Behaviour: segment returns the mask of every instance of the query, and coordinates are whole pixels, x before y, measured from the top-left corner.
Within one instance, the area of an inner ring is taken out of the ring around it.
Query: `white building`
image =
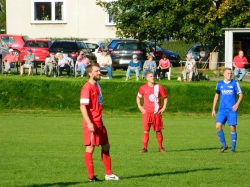
[[[44,38],[49,37],[66,38],[86,38],[92,40],[102,40],[112,38],[116,38],[116,30],[111,16],[108,15],[103,8],[96,4],[96,0],[18,0],[6,0],[7,24],[7,29],[6,33],[11,34],[20,34],[29,36],[31,38]]]

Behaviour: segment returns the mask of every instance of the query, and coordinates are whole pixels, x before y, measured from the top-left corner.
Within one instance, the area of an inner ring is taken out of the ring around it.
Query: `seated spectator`
[[[240,50],[237,57],[236,55],[233,60],[234,74],[236,78],[238,81],[242,81],[242,80],[246,74],[246,70],[245,68],[247,63],[248,65],[248,61],[247,59],[244,55],[244,52]]]
[[[24,75],[23,74],[24,68],[28,68],[28,76],[30,76],[31,71],[34,66],[34,64],[35,56],[31,53],[32,51],[33,50],[29,49],[28,48],[27,53],[24,57],[24,59],[25,63],[22,64],[20,68],[20,76]]]
[[[139,78],[140,71],[142,67],[142,65],[140,61],[138,61],[138,59],[137,55],[133,55],[132,58],[133,56],[133,60],[130,61],[128,65],[128,68],[126,74],[126,81],[128,80],[131,72],[135,72],[136,74],[136,79],[138,82]]]
[[[160,81],[161,77],[162,75],[162,79],[165,79],[165,76],[166,72],[169,72],[169,67],[170,69],[171,64],[169,60],[166,55],[162,55],[162,57],[160,61],[159,62],[159,66],[156,71],[157,73],[157,79],[159,79]]]
[[[100,70],[107,70],[109,78],[110,79],[112,79],[112,61],[111,57],[107,54],[107,50],[103,50],[102,54],[97,60],[97,62],[100,66]]]
[[[68,79],[70,77],[70,73],[71,59],[67,57],[64,57],[62,53],[58,53],[58,59],[59,75],[60,77],[64,77],[62,75],[62,70],[65,69],[66,69]]]
[[[56,56],[52,53],[51,52],[50,57],[45,63],[44,71],[45,71],[46,76],[50,77],[52,73],[53,69],[54,71],[57,63],[56,58]]]
[[[16,63],[18,61],[18,57],[13,53],[13,49],[9,49],[9,54],[6,55],[3,59],[3,60],[5,67],[4,72],[7,76],[8,74],[9,72],[10,74],[10,68],[13,67],[13,63]]]
[[[145,61],[143,67],[143,77],[145,77],[147,72],[152,72],[155,77],[156,67],[156,63],[157,62],[153,61],[153,57],[152,55],[148,55],[147,59],[149,59]]]
[[[85,69],[89,64],[90,66],[90,62],[89,59],[85,56],[84,51],[80,51],[80,53],[78,57],[77,56],[76,66],[79,71],[81,71],[81,76],[82,78],[85,73]]]
[[[187,80],[187,74],[189,74],[189,77],[188,82],[190,82],[192,79],[194,73],[196,73],[196,63],[194,59],[192,58],[192,54],[187,54],[187,60],[183,71],[182,71],[184,82],[186,82]]]

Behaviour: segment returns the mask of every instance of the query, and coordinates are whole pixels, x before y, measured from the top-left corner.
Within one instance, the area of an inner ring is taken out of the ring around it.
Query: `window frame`
[[[31,23],[34,24],[54,24],[58,23],[59,24],[63,23],[67,23],[67,18],[66,9],[67,5],[66,4],[66,0],[31,0]],[[35,14],[34,16],[35,8],[35,3],[44,3],[42,2],[47,3],[51,3],[52,11],[51,10],[52,19],[50,20],[35,20]],[[55,20],[55,3],[58,2],[62,2],[63,4],[63,8],[62,10],[63,14],[63,18],[65,19],[61,20]]]
[[[106,11],[106,21],[105,22],[107,26],[115,26],[116,25],[114,21],[109,22],[111,21],[109,21],[110,15],[110,13],[109,15]],[[111,16],[112,16],[113,15],[111,15]],[[112,18],[112,20],[113,20],[113,19]]]

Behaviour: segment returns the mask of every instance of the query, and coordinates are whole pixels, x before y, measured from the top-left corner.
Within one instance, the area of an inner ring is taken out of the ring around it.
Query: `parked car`
[[[209,56],[211,51],[213,51],[214,48],[211,45],[207,44],[196,44],[194,45],[193,45],[188,49],[186,54],[192,54],[193,59],[197,61],[201,59],[201,57],[203,61],[206,61]]]
[[[132,60],[132,56],[135,55],[136,55],[138,56],[138,60],[142,62],[143,64],[146,59],[147,59],[147,55],[152,52],[153,52],[152,48],[149,47],[145,42],[131,41],[128,41],[124,42],[118,42],[114,48],[111,52],[112,63],[113,67],[114,70],[119,69],[127,69],[128,65],[128,63]]]
[[[52,43],[50,40],[46,39],[27,39],[23,47],[20,52],[20,62],[24,62],[24,57],[27,53],[27,50],[30,49],[32,50],[32,53],[35,57],[35,61],[38,62],[45,62],[45,60],[48,54],[48,50]]]
[[[96,59],[100,57],[99,56],[103,55],[102,54],[103,49],[105,49],[105,43],[101,41],[85,41],[85,43],[91,51],[95,56]]]
[[[0,34],[0,38],[6,42],[8,46],[14,50],[13,53],[17,55],[19,58],[20,52],[21,50],[24,45],[24,44],[29,37],[25,35],[21,35],[7,34]]]
[[[156,45],[156,50],[155,48],[154,50],[155,46],[154,42],[147,41],[146,43],[152,48],[153,48],[154,52],[154,55],[156,59],[157,63],[158,63],[158,62],[161,58],[162,55],[165,54],[172,64],[174,66],[179,66],[180,64],[179,65],[180,60],[180,56],[179,54],[175,52],[170,50],[164,49]]]
[[[2,60],[9,52],[9,48],[7,44],[6,44],[4,40],[0,39],[0,67],[1,65]]]
[[[126,42],[133,41],[138,41],[135,39],[112,39],[112,41],[108,44],[107,48],[110,53],[114,48],[118,42],[124,42],[128,41]]]
[[[68,41],[58,40],[53,42],[48,51],[50,52],[48,53],[52,53],[54,54],[59,53],[63,53],[65,57],[66,56],[67,56],[73,59],[74,63],[75,62],[78,56],[80,51],[83,50],[86,55],[90,55],[93,56],[93,53],[92,55],[91,51],[85,43],[80,41]]]

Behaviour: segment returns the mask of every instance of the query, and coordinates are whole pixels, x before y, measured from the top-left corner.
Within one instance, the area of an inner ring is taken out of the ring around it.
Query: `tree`
[[[0,31],[2,29],[6,30],[6,0],[0,0]]]
[[[117,31],[117,35],[120,37],[135,37],[140,36],[141,39],[156,40],[162,40],[168,35],[178,39],[184,39],[187,41],[216,44],[222,41],[224,32],[223,32],[222,28],[236,27],[250,27],[250,2],[247,0],[199,0],[142,0],[121,0],[109,2],[102,0],[96,0],[97,5],[101,6],[110,14],[114,15]]]

